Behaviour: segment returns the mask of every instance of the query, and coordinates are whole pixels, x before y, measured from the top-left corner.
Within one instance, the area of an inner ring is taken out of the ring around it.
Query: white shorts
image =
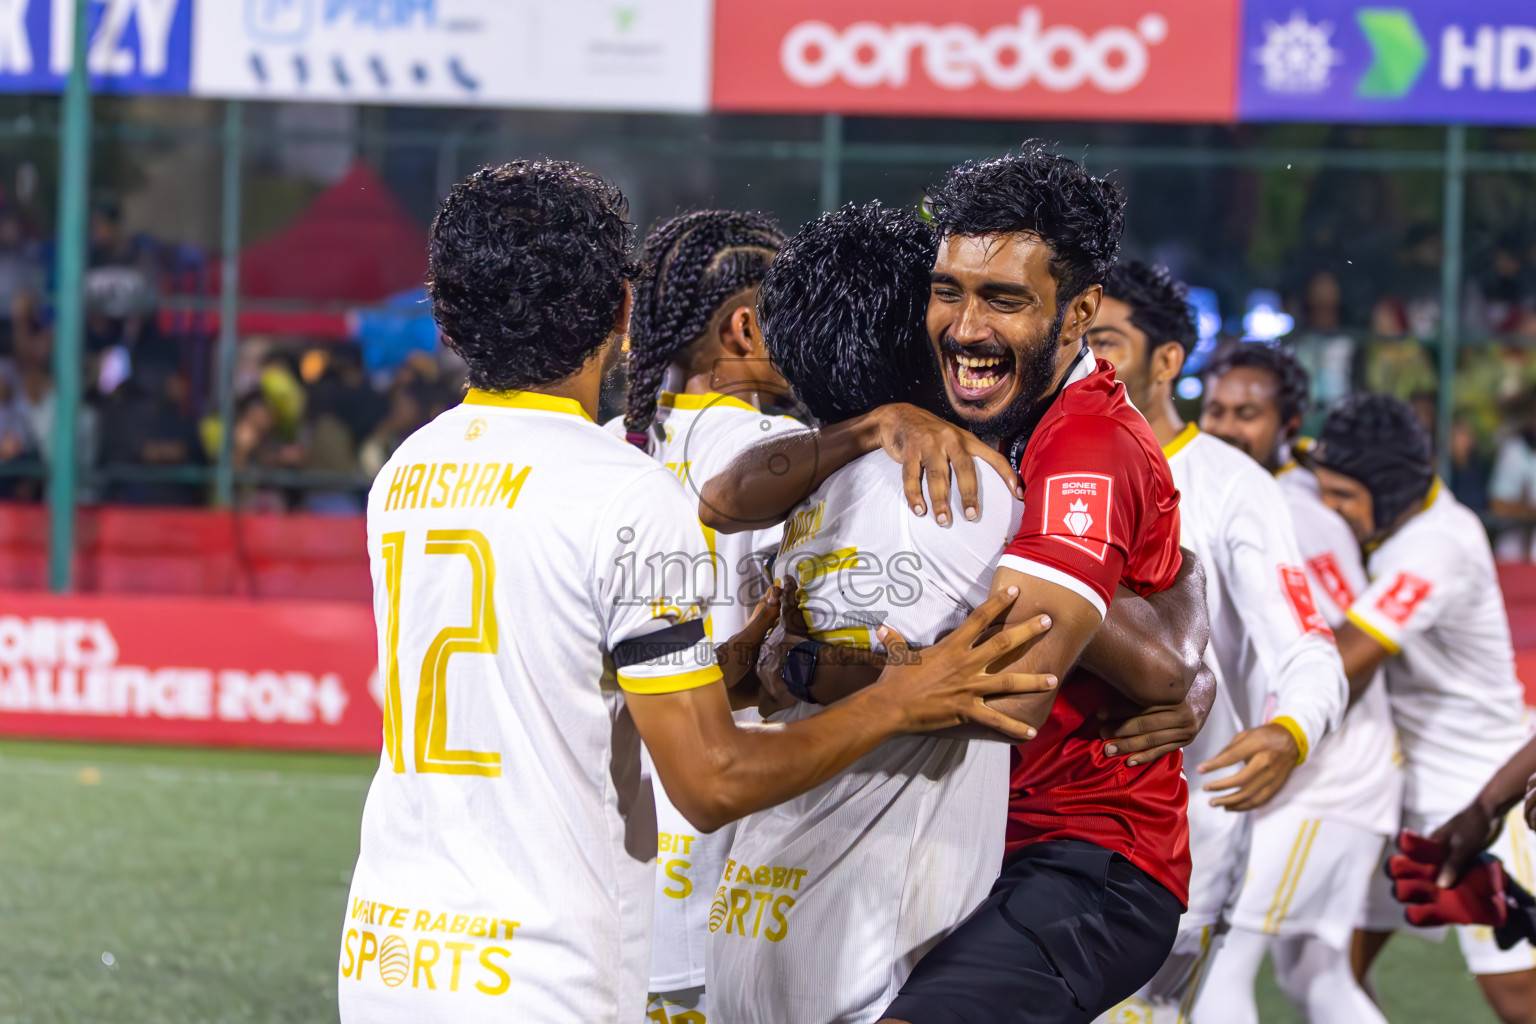
[[[1372,875],[1379,867],[1387,836],[1331,819],[1310,816],[1305,808],[1286,806],[1256,819],[1246,879],[1231,915],[1232,926],[1247,931],[1283,937],[1315,936],[1339,951],[1347,950],[1367,895]]]
[[[663,993],[651,993],[648,997],[644,1024],[706,1024],[707,1007],[704,985],[679,991]]]
[[[1524,941],[1507,951],[1498,949],[1491,928],[1480,926],[1456,926],[1459,942],[1469,970],[1477,976],[1519,972],[1536,968],[1536,948]],[[1517,805],[1509,814],[1500,835],[1488,851],[1501,861],[1507,873],[1529,891],[1536,885],[1536,839],[1523,819],[1521,807]],[[1407,924],[1403,906],[1394,899],[1392,885],[1382,869],[1373,873],[1361,928],[1379,932],[1400,931],[1434,941],[1443,940],[1445,928],[1416,928]],[[1444,821],[1427,821],[1420,815],[1405,811],[1404,827],[1426,836]]]
[[[1210,794],[1196,792],[1192,790],[1188,811],[1191,863],[1188,908],[1181,922],[1181,931],[1213,925],[1225,917],[1241,886],[1252,834],[1252,815],[1209,807]]]
[[[1180,927],[1173,948],[1163,966],[1146,985],[1099,1018],[1093,1024],[1187,1024],[1193,1006],[1208,975],[1208,968],[1225,934],[1214,926]]]

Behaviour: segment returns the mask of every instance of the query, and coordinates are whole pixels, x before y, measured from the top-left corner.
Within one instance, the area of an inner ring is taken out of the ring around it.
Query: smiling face
[[[1007,437],[1021,429],[1042,397],[1051,390],[1097,310],[1101,289],[1095,284],[1065,307],[1058,305],[1049,246],[1034,234],[1016,233],[997,236],[950,236],[942,240],[933,272],[927,316],[928,334],[942,370],[947,399],[964,425],[985,437]]]
[[[1318,480],[1320,497],[1324,504],[1340,515],[1348,524],[1358,540],[1363,544],[1371,540],[1376,532],[1373,501],[1371,493],[1364,484],[1349,476],[1318,466],[1313,469]]]
[[[1273,472],[1279,468],[1279,454],[1282,441],[1289,439],[1300,424],[1285,424],[1281,419],[1278,383],[1273,373],[1261,368],[1250,366],[1234,366],[1209,381],[1200,421],[1202,430],[1240,449]]]

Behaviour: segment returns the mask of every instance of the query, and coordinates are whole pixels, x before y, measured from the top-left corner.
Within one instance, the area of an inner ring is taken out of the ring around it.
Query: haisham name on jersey
[[[1045,482],[1045,492],[1043,534],[1082,551],[1101,563],[1105,561],[1110,540],[1110,519],[1113,496],[1113,479],[1107,475],[1091,473],[1050,475]]]

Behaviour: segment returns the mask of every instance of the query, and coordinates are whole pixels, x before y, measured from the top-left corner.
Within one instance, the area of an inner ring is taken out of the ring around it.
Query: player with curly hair
[[[784,239],[777,224],[761,213],[700,209],[653,225],[643,248],[627,355],[629,387],[626,413],[605,426],[640,447],[679,478],[690,495],[744,449],[764,438],[804,428],[791,417],[763,413],[760,406],[787,398],[787,386],[766,355],[755,307],[758,287]],[[732,825],[705,835],[674,807],[662,787],[655,787],[659,838],[649,1009],[672,1017],[691,1012],[707,1019],[704,948],[715,881],[720,877],[734,834]],[[708,608],[713,635],[729,638],[742,628],[769,587],[768,567],[779,547],[782,526],[725,535],[705,528],[717,583]],[[738,720],[761,721],[755,709],[737,711]]]
[[[980,516],[976,459],[997,454],[981,437],[1000,445],[1009,460],[1008,483],[1022,485],[1026,514],[990,576],[993,592],[1015,587],[1020,595],[1010,619],[1047,614],[1053,628],[1014,665],[1065,677],[1098,629],[1121,586],[1144,598],[1174,586],[1180,568],[1178,496],[1156,439],[1113,378],[1113,367],[1094,361],[1085,343],[1124,229],[1123,193],[1040,143],[1031,143],[1006,157],[954,167],[928,195],[940,242],[930,275],[925,329],[948,407],[968,432],[913,404],[894,404],[755,448],[705,487],[700,513],[708,524],[729,529],[729,519],[781,516],[845,465],[881,447],[902,463],[903,501],[925,516],[924,485],[937,527],[948,527],[952,477],[967,521]],[[1003,871],[981,908],[922,958],[885,1014],[887,1019],[922,1024],[964,1021],[1089,1021],[1135,991],[1164,961],[1175,936],[1189,880],[1187,801],[1181,756],[1117,758],[1118,741],[1106,745],[1102,722],[1127,700],[1137,707],[1179,705],[1198,672],[1201,642],[1167,673],[1141,672],[1117,688],[1102,675],[1080,670],[1056,692],[1001,704],[1040,729],[1035,741],[1017,747],[1011,771]],[[819,652],[813,647],[811,684],[820,685]]]
[[[1181,920],[1174,950],[1155,978],[1112,1016],[1173,1022],[1197,1005],[1224,936],[1226,915],[1243,882],[1251,831],[1251,811],[1273,801],[1300,765],[1337,729],[1349,696],[1344,671],[1326,622],[1319,616],[1281,488],[1267,472],[1236,448],[1184,421],[1174,402],[1174,386],[1198,337],[1184,286],[1164,269],[1132,260],[1119,262],[1109,274],[1098,316],[1088,336],[1095,355],[1110,363],[1161,444],[1180,494],[1182,543],[1197,552],[1207,572],[1211,635],[1210,657],[1220,679],[1215,707],[1187,754],[1202,774],[1241,764],[1242,769],[1209,783],[1189,801],[1192,883],[1188,910]]]
[[[618,358],[631,315],[632,240],[622,193],[578,165],[554,161],[520,161],[477,171],[450,191],[430,232],[432,308],[448,344],[466,360],[471,387],[463,402],[406,438],[380,472],[368,498],[367,527],[383,693],[384,749],[366,801],[339,956],[339,1013],[346,1024],[500,1021],[518,1015],[573,1024],[635,1024],[646,1004],[656,843],[650,788],[640,780],[641,741],[671,799],[697,828],[707,831],[819,785],[890,737],[976,721],[1022,740],[1029,731],[983,702],[990,694],[1038,692],[1050,686],[1040,675],[986,670],[1047,627],[1038,619],[977,644],[981,631],[1011,604],[1011,596],[990,601],[942,643],[887,670],[879,683],[819,717],[772,732],[737,728],[726,691],[751,667],[732,652],[759,643],[776,614],[769,601],[732,643],[716,650],[706,622],[713,567],[691,503],[673,474],[592,422],[604,376]]]
[[[1277,796],[1254,814],[1244,884],[1228,914],[1230,928],[1209,966],[1208,980],[1194,1010],[1201,1019],[1257,1022],[1254,982],[1264,956],[1271,955],[1280,987],[1310,1022],[1384,1022],[1349,970],[1347,950],[1387,837],[1396,831],[1402,792],[1401,773],[1395,765],[1396,738],[1379,672],[1351,685],[1351,703],[1338,730],[1313,748]],[[1291,458],[1309,401],[1309,378],[1293,354],[1284,347],[1247,343],[1235,346],[1207,369],[1200,429],[1242,451],[1275,476],[1294,525],[1297,544],[1317,608],[1335,631],[1344,625],[1347,608],[1368,583],[1358,543],[1342,519],[1322,503],[1314,474]]]
[[[821,788],[739,823],[729,864],[793,864],[797,875],[782,891],[727,870],[717,902],[726,919],[709,937],[711,999],[723,1018],[742,1024],[775,1024],[781,1020],[875,1021],[894,999],[919,959],[986,897],[996,877],[1004,846],[1010,753],[1008,745],[973,736],[905,740],[883,745]],[[994,568],[1023,508],[995,473],[979,473],[983,493],[976,518],[942,526],[905,508],[901,466],[875,451],[837,470],[793,512],[776,567],[797,600],[785,617],[785,638],[773,646],[790,664],[764,666],[781,722],[807,719],[867,681],[885,653],[873,627],[882,623],[914,644],[929,644],[986,597]],[[946,405],[925,326],[928,289],[938,238],[911,213],[871,203],[827,213],[798,231],[783,248],[761,290],[760,311],[769,353],[817,421],[831,425],[899,400],[940,411]],[[1157,670],[1156,659],[1178,660],[1187,605],[1202,601],[1185,580],[1176,593],[1120,600],[1084,655],[1084,663],[1123,667],[1131,674]],[[760,891],[770,901],[769,914],[745,917]]]
[[[1476,515],[1458,502],[1436,477],[1429,437],[1409,405],[1387,395],[1355,395],[1330,412],[1314,445],[1299,453],[1301,462],[1316,474],[1321,500],[1343,518],[1366,551],[1370,583],[1355,596],[1338,631],[1338,645],[1351,680],[1364,681],[1382,667],[1405,764],[1404,828],[1446,846],[1468,820],[1462,813],[1526,740],[1524,691],[1517,677],[1506,611],[1487,535]],[[1487,930],[1465,926],[1457,928],[1463,954],[1490,1005],[1506,1024],[1536,1022],[1536,951],[1528,941],[1502,951]],[[1371,965],[1394,931],[1408,927],[1385,873],[1374,873],[1361,928],[1354,936],[1353,966],[1364,985]],[[1532,837],[1516,809],[1503,819],[1485,818],[1488,831],[1504,827],[1490,848],[1510,875],[1529,889],[1536,876]]]

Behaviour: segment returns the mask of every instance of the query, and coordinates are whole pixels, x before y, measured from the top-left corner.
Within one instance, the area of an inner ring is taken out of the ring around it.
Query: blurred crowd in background
[[[423,289],[426,228],[440,194],[471,167],[521,153],[571,156],[612,177],[628,193],[637,225],[701,204],[767,209],[792,230],[827,203],[812,162],[742,161],[718,152],[733,136],[811,136],[818,119],[502,113],[460,123],[452,112],[271,104],[253,112],[272,138],[246,158],[239,327],[230,446],[237,508],[350,515],[360,511],[370,479],[401,439],[459,399],[462,370],[436,340]],[[1124,183],[1130,198],[1125,254],[1165,264],[1196,292],[1203,335],[1179,394],[1193,408],[1199,403],[1199,370],[1224,345],[1262,343],[1292,345],[1313,374],[1313,426],[1329,405],[1355,389],[1393,393],[1416,406],[1434,431],[1444,254],[1437,172],[1234,167],[1226,156],[1246,145],[1305,145],[1349,150],[1437,146],[1439,130],[1049,125],[1065,152],[1093,154],[1093,145],[1186,147],[1207,165],[1094,167]],[[212,502],[211,471],[224,442],[217,383],[218,150],[208,133],[218,105],[176,100],[174,104],[98,111],[109,132],[97,153],[90,218],[83,404],[78,420],[83,503],[200,506]],[[1505,558],[1530,557],[1536,503],[1536,192],[1521,174],[1469,176],[1449,484],[1463,502],[1487,516]],[[0,156],[0,498],[39,502],[52,446],[52,209],[45,139]],[[877,142],[914,137],[1005,150],[1028,125],[848,119],[848,138]],[[934,167],[847,164],[839,199],[917,203]],[[166,141],[132,147],[112,142],[112,123],[154,124],[168,122]],[[1472,141],[1487,151],[1536,149],[1536,131],[1489,131]],[[392,132],[419,133],[427,115],[443,135],[433,146],[378,144]],[[669,132],[678,154],[657,156],[657,139]],[[716,155],[689,160],[690,138]],[[29,110],[52,99],[6,99]],[[648,149],[627,149],[642,132]]]

